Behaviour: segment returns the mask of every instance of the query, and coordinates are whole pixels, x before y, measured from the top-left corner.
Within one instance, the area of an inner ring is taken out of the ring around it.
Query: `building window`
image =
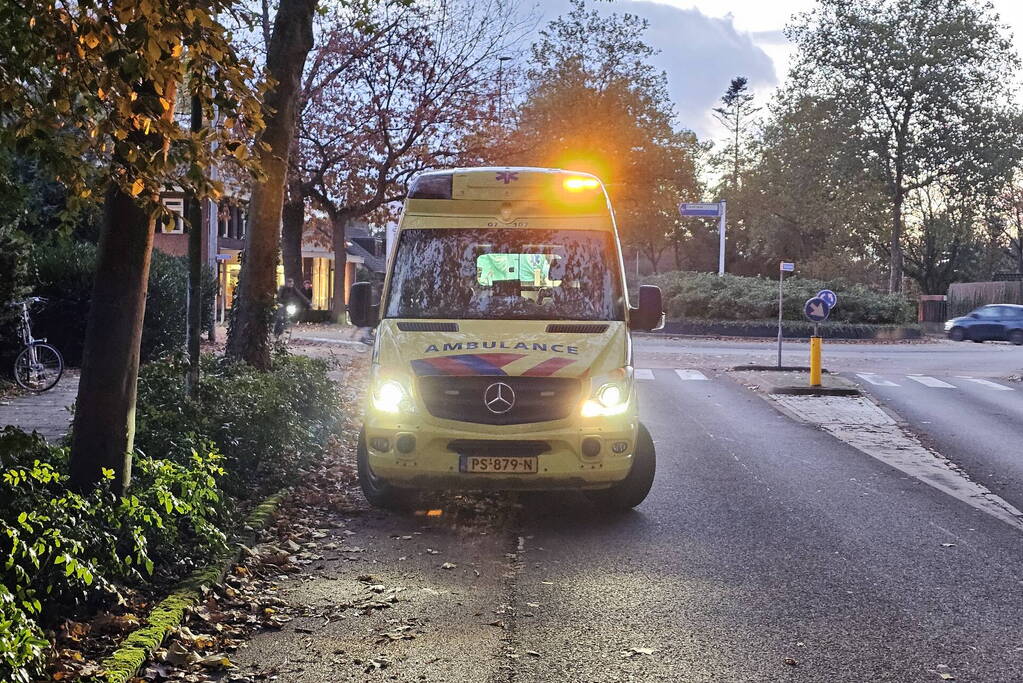
[[[169,211],[169,214],[164,214],[160,219],[160,232],[167,234],[180,234],[184,233],[184,198],[176,197],[166,197],[162,199],[163,206]]]

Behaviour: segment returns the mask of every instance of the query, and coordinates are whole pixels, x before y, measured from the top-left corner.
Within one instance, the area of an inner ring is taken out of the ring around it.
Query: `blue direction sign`
[[[832,290],[824,289],[817,293],[816,297],[825,301],[830,309],[833,309],[837,303],[837,295]]]
[[[791,262],[786,262],[782,261],[780,264],[780,270],[786,272],[793,272],[795,268],[795,263]]]
[[[679,211],[681,216],[690,216],[719,217],[721,214],[721,203],[679,203]]]
[[[821,322],[828,318],[831,308],[824,299],[817,297],[806,300],[804,307],[804,313],[806,318],[814,322]]]

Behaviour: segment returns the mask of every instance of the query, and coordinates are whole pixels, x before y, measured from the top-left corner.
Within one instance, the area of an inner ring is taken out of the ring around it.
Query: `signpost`
[[[806,301],[804,305],[804,314],[806,318],[814,322],[814,333],[810,340],[811,347],[810,370],[810,387],[821,387],[821,338],[819,334],[819,324],[828,318],[832,309],[837,303],[837,296],[833,291],[825,289],[820,291],[816,296]]]
[[[714,217],[719,217],[719,267],[718,272],[719,276],[724,274],[725,270],[726,219],[726,201],[721,201],[714,203],[688,203],[684,202],[679,204],[679,212],[681,216]]]
[[[807,318],[813,322],[818,323],[827,319],[830,313],[830,307],[824,299],[819,297],[814,297],[805,301],[804,308],[804,313]],[[815,335],[817,334],[816,325],[815,327]]]
[[[783,289],[782,287],[784,272],[793,272],[795,267],[795,263],[782,261],[780,262],[779,277],[778,318],[778,346],[777,363],[779,370],[782,366],[782,345],[783,333],[782,326],[783,304]]]

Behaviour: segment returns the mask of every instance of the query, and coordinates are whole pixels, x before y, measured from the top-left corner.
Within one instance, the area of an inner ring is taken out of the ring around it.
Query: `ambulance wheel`
[[[600,508],[613,512],[622,512],[634,508],[643,502],[651,489],[655,477],[656,463],[655,446],[647,428],[640,423],[637,435],[636,447],[630,472],[626,478],[607,489],[587,491],[586,496]]]
[[[374,475],[369,465],[365,434],[364,430],[360,431],[357,448],[357,467],[360,486],[368,502],[375,507],[396,510],[406,508],[410,505],[411,492],[405,489],[401,489],[390,484]]]

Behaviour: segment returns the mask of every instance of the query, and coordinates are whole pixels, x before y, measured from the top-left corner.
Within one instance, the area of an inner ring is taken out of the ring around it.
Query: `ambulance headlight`
[[[581,411],[582,417],[591,417],[612,416],[622,414],[628,409],[630,401],[632,377],[632,368],[623,368],[605,376],[594,379],[591,385],[593,389],[590,396],[582,405]]]
[[[407,389],[403,383],[397,379],[391,378],[377,378],[373,384],[371,394],[371,401],[373,408],[381,412],[393,414],[404,413],[410,413],[414,411],[414,405]]]
[[[605,408],[613,408],[623,403],[623,394],[620,386],[616,384],[606,384],[598,390],[597,398],[598,402]]]

